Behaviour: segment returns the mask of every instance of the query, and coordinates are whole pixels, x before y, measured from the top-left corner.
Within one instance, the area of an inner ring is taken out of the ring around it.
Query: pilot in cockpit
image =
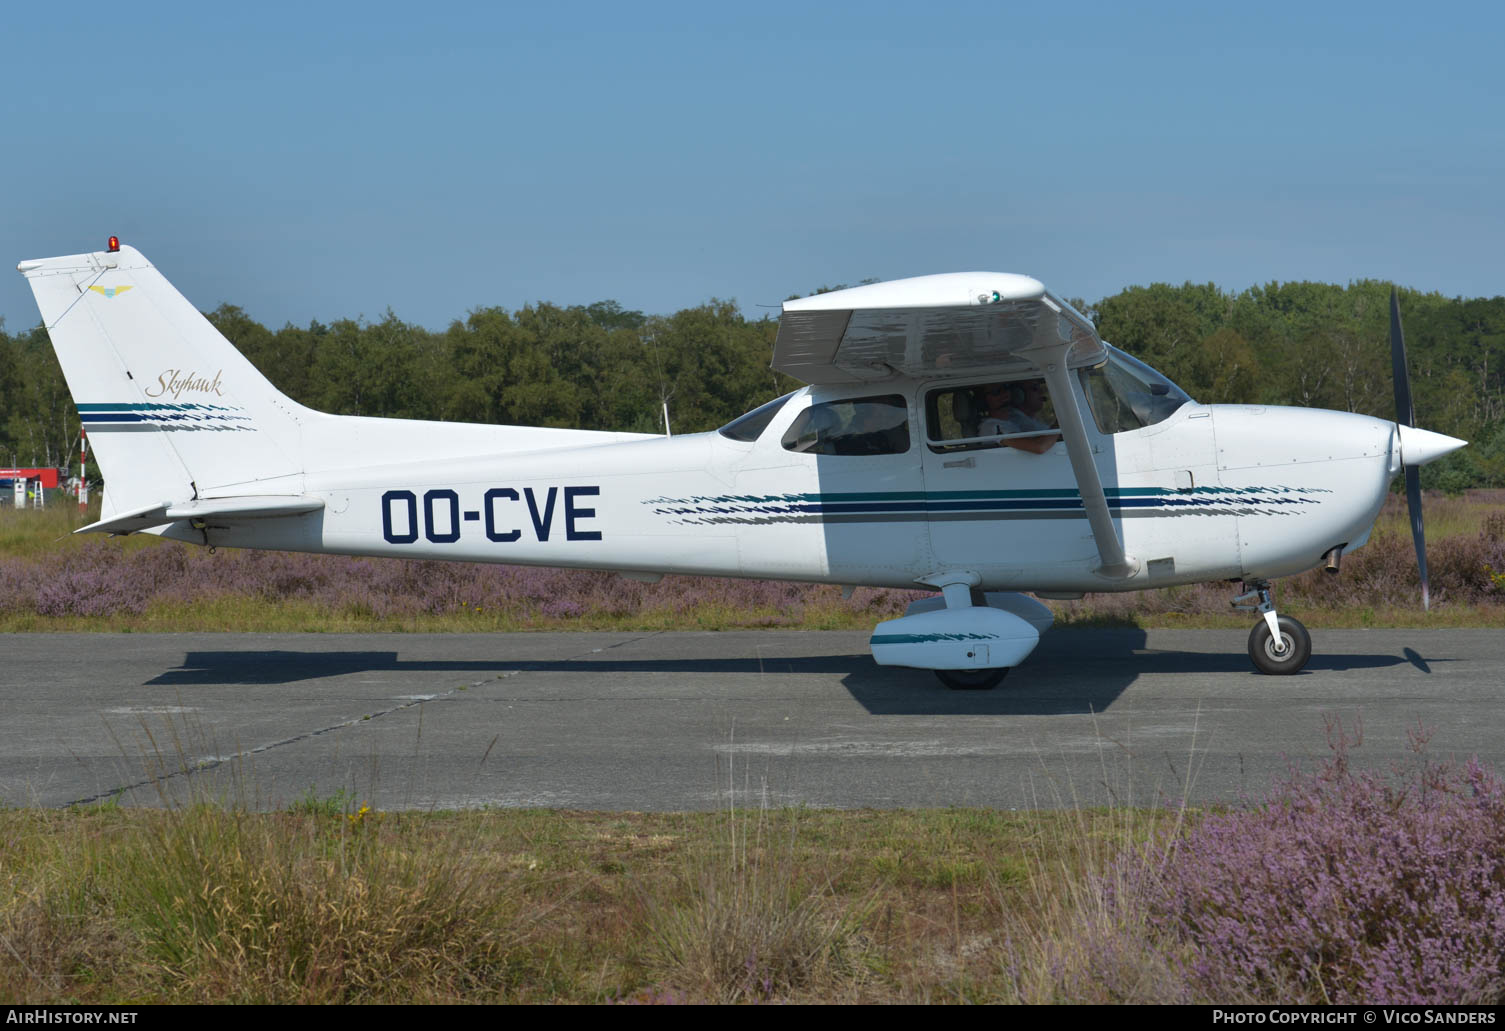
[[[1048,430],[1055,427],[1039,418],[1047,399],[1046,387],[1042,378],[1030,380],[988,384],[982,391],[986,414],[979,425],[979,436],[1012,434]],[[1062,437],[1057,433],[1030,437],[1018,437],[1001,441],[1001,445],[1041,454],[1050,449]]]

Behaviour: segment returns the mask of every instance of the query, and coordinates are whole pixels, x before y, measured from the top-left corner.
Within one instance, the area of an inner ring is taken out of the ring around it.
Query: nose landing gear
[[[1299,672],[1309,660],[1311,651],[1310,637],[1305,627],[1293,617],[1276,615],[1269,582],[1264,580],[1248,580],[1243,585],[1251,589],[1230,603],[1237,609],[1260,612],[1262,618],[1254,627],[1249,637],[1248,650],[1252,662],[1261,672],[1272,675],[1289,675]]]

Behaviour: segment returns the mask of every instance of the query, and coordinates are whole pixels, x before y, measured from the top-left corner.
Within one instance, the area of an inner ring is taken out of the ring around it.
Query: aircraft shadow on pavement
[[[182,665],[147,681],[149,686],[177,685],[281,684],[367,672],[442,672],[492,674],[507,672],[640,673],[690,674],[699,673],[761,673],[834,674],[850,670],[855,665],[873,663],[867,655],[778,658],[655,659],[625,660],[617,658],[548,660],[510,660],[504,657],[481,660],[399,659],[397,651],[203,651],[186,653]]]
[[[1130,683],[1142,675],[1226,676],[1239,678],[1249,691],[1262,691],[1271,698],[1284,697],[1278,692],[1299,688],[1304,678],[1332,673],[1388,668],[1409,663],[1428,673],[1427,663],[1410,648],[1404,649],[1404,655],[1377,653],[1351,654],[1314,652],[1303,671],[1291,677],[1268,676],[1255,671],[1245,648],[1213,651],[1148,648],[1148,632],[1141,630],[1105,630],[1091,632],[1090,647],[1083,647],[1066,634],[1045,637],[1031,661],[1048,662],[1054,679],[1063,677],[1068,685],[1075,681],[1111,685],[1116,677],[1127,673]],[[1053,713],[1079,711],[1068,707],[1035,710]]]
[[[504,665],[493,660],[399,660],[397,651],[199,651],[186,653],[182,666],[168,670],[146,682],[148,686],[228,685],[233,684],[282,684],[365,672],[388,671],[451,671],[459,673],[494,673]]]
[[[1304,676],[1407,665],[1429,674],[1430,663],[1409,647],[1400,654],[1314,654],[1304,673],[1292,678],[1267,678],[1255,673],[1243,651],[1213,652],[1146,648],[1147,634],[1140,630],[1100,630],[1049,634],[1029,660],[992,691],[953,691],[926,671],[877,666],[866,654],[780,657],[748,656],[633,659],[618,654],[555,660],[510,660],[503,655],[479,659],[401,659],[398,651],[198,651],[186,653],[182,664],[146,682],[150,686],[274,685],[371,672],[436,672],[462,674],[530,673],[707,675],[842,675],[842,684],[862,706],[875,715],[1054,715],[1106,711],[1141,675],[1170,674],[1241,677],[1272,691],[1299,683]]]
[[[1425,671],[1425,660],[1382,654],[1314,655],[1305,670],[1293,677],[1268,677],[1255,672],[1246,654],[1143,648],[1144,633],[1124,630],[1127,640],[1111,643],[1099,641],[1087,649],[1071,641],[1050,650],[1043,645],[997,687],[988,691],[957,691],[946,688],[932,676],[921,671],[877,667],[848,676],[844,682],[855,698],[874,715],[941,715],[950,714],[1040,716],[1098,713],[1108,710],[1129,686],[1142,675],[1175,674],[1239,678],[1251,691],[1262,690],[1273,699],[1280,690],[1295,687],[1305,677],[1330,672],[1385,668],[1410,663]]]

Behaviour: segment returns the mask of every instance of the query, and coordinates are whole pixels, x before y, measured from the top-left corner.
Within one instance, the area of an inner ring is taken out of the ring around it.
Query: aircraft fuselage
[[[1089,427],[1094,456],[1126,551],[1140,560],[1133,576],[1105,579],[1063,443],[1040,455],[1002,446],[959,452],[938,451],[928,444],[923,398],[934,382],[868,389],[903,395],[909,403],[909,450],[881,455],[803,455],[785,447],[783,433],[807,406],[861,391],[809,388],[794,395],[755,441],[737,441],[713,432],[672,437],[638,437],[517,453],[484,453],[485,428],[474,426],[476,455],[441,457],[458,438],[450,425],[432,441],[436,458],[308,472],[287,488],[325,501],[314,518],[168,531],[173,536],[225,546],[598,569],[786,579],[903,588],[942,568],[974,569],[985,589],[1060,592],[1131,590],[1228,578],[1276,577],[1311,568],[1334,546],[1358,547],[1367,537],[1398,464],[1394,424],[1364,416],[1308,409],[1187,404],[1156,425],[1108,435]],[[425,453],[426,423],[405,423],[404,454]]]

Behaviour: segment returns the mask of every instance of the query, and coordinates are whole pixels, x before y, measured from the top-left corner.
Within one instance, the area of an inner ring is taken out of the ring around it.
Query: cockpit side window
[[[1058,425],[1047,389],[1042,379],[1036,378],[994,382],[932,390],[926,394],[927,444],[936,453],[1011,446],[1032,450],[1037,448],[1012,442],[1039,438],[1041,450],[1059,438]]]
[[[764,404],[732,421],[719,429],[720,434],[732,440],[749,443],[756,441],[769,424],[795,392],[791,392]]]
[[[782,437],[782,445],[787,450],[804,454],[861,456],[900,454],[907,452],[910,446],[907,401],[900,394],[817,403],[797,415]]]
[[[1161,422],[1191,400],[1185,392],[1153,368],[1110,346],[1107,359],[1095,368],[1078,370],[1081,383],[1099,430],[1106,435],[1135,430]]]

